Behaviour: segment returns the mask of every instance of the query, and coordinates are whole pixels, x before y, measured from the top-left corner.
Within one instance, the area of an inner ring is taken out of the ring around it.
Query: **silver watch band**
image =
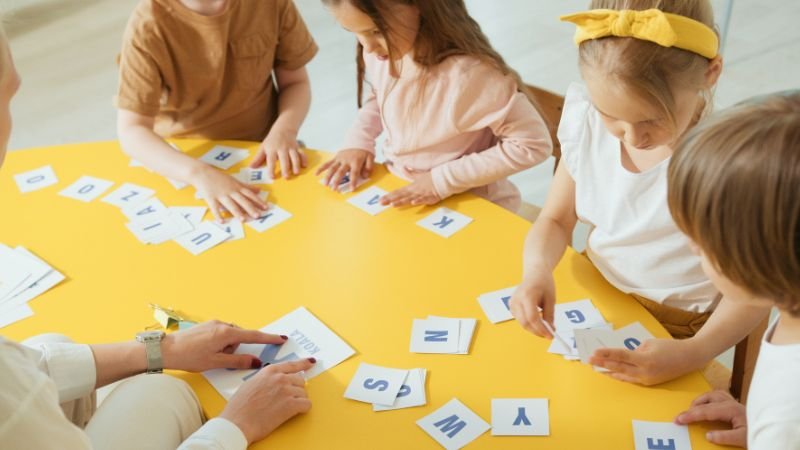
[[[147,339],[145,342],[145,348],[147,360],[147,369],[146,373],[150,374],[155,373],[163,373],[163,365],[161,349],[161,339]]]

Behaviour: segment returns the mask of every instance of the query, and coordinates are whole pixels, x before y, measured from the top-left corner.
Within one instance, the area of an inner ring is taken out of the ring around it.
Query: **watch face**
[[[165,335],[166,334],[162,331],[147,331],[139,333],[138,333],[137,337],[138,337],[143,340],[162,340]]]

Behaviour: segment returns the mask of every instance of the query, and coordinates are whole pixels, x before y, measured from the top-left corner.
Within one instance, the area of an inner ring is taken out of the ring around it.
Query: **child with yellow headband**
[[[578,220],[590,226],[586,255],[611,284],[634,297],[660,321],[677,340],[659,339],[649,340],[636,350],[599,349],[590,362],[610,370],[611,377],[647,385],[659,383],[703,367],[712,359],[741,340],[765,317],[768,308],[725,301],[702,270],[701,261],[674,222],[667,207],[667,168],[676,143],[711,107],[711,92],[722,70],[717,34],[713,30],[713,12],[708,0],[689,0],[666,2],[655,0],[593,0],[590,11],[561,18],[577,25],[576,42],[579,46],[580,68],[585,84],[573,84],[568,90],[558,134],[563,154],[542,213],[532,227],[525,244],[523,280],[510,302],[511,311],[524,328],[542,337],[553,338],[541,319],[553,324],[555,288],[552,272],[563,254]]]

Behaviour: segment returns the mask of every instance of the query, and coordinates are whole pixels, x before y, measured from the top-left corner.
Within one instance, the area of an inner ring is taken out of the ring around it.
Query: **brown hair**
[[[674,86],[685,86],[702,90],[706,105],[704,113],[710,111],[712,104],[712,92],[705,88],[705,74],[709,65],[709,59],[692,52],[672,47],[663,47],[655,43],[630,37],[607,37],[585,41],[579,47],[580,68],[584,73],[588,70],[602,74],[621,84],[625,92],[633,93],[637,97],[648,102],[662,112],[670,128],[676,128]],[[655,9],[693,19],[714,29],[713,11],[709,0],[592,0],[590,9],[635,10]]]
[[[449,57],[456,55],[466,55],[475,57],[493,66],[502,73],[511,77],[516,81],[519,91],[525,94],[535,107],[536,102],[517,72],[510,67],[499,53],[494,49],[476,21],[470,16],[463,0],[322,0],[326,4],[335,6],[347,1],[360,11],[370,17],[387,42],[390,60],[394,60],[392,53],[394,47],[391,41],[391,31],[386,19],[392,15],[391,9],[393,5],[400,4],[412,6],[418,9],[420,17],[420,26],[414,46],[414,61],[424,69],[430,68],[439,64]],[[358,106],[362,107],[363,89],[365,78],[365,67],[362,44],[358,43],[356,53],[358,93]]]
[[[735,107],[704,122],[688,133],[679,145],[670,162],[668,176],[668,201],[670,210],[679,228],[700,247],[717,270],[735,284],[755,295],[773,300],[781,308],[796,316],[800,316],[800,90],[789,95],[773,95],[764,100]]]

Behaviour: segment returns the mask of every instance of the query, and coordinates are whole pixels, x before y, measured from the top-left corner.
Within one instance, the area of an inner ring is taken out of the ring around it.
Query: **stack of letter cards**
[[[633,420],[633,430],[634,434],[635,450],[692,450],[689,433],[687,426],[683,426],[668,422],[652,422]]]
[[[425,386],[427,370],[423,369],[413,369],[409,370],[389,368],[361,363],[345,392],[344,397],[361,402],[373,404],[373,411],[383,411],[422,406],[427,404]]]
[[[599,348],[618,348],[632,350],[636,350],[644,341],[655,338],[640,322],[635,322],[626,326],[616,330],[590,329],[579,329],[574,331],[574,338],[580,360],[586,365],[590,356]],[[606,369],[595,366],[595,369],[599,371],[606,371]]]
[[[555,329],[553,334],[554,338],[547,352],[563,355],[564,359],[573,360],[579,359],[574,338],[575,329],[610,329],[611,325],[607,323],[598,309],[587,299],[577,301],[555,304],[554,319]]]
[[[430,316],[426,319],[414,319],[412,327],[410,346],[410,352],[417,353],[460,354],[464,355],[468,354],[477,322],[477,319],[461,319]]]
[[[87,175],[81,177],[58,193],[62,196],[89,204],[100,197],[102,202],[118,207],[129,221],[126,226],[140,243],[156,245],[172,240],[194,255],[198,255],[222,243],[245,238],[244,224],[234,219],[221,223],[203,220],[207,211],[206,206],[165,206],[155,195],[155,190],[131,183],[124,183],[112,190],[115,182]],[[14,176],[22,194],[55,185],[58,180],[51,166],[46,166],[20,174]],[[199,159],[224,171],[248,157],[249,150],[216,146]],[[259,218],[246,222],[249,228],[261,233],[276,226],[292,217],[291,213],[272,203]],[[245,183],[255,185],[272,183],[271,175],[265,169],[243,168],[235,177]],[[185,183],[168,180],[178,189],[185,187]],[[266,201],[268,193],[263,190],[259,196]],[[134,160],[131,166],[142,166]]]
[[[460,449],[474,440],[491,428],[493,436],[549,436],[549,403],[547,399],[492,399],[491,408],[492,421],[491,426],[478,415],[457,399],[454,398],[432,413],[418,420],[417,424],[436,441],[446,449]]]
[[[313,356],[317,361],[312,368],[305,372],[306,379],[310,379],[329,369],[334,367],[354,354],[354,350],[345,342],[304,307],[301,307],[260,329],[262,332],[288,336],[289,340],[281,345],[243,344],[238,347],[235,354],[250,354],[259,358],[264,365],[296,360]],[[236,370],[216,369],[202,373],[225,399],[229,399],[244,382],[261,369]]]
[[[52,288],[65,279],[63,275],[45,262],[22,246],[12,248],[0,243],[0,328],[34,315],[27,303]]]

